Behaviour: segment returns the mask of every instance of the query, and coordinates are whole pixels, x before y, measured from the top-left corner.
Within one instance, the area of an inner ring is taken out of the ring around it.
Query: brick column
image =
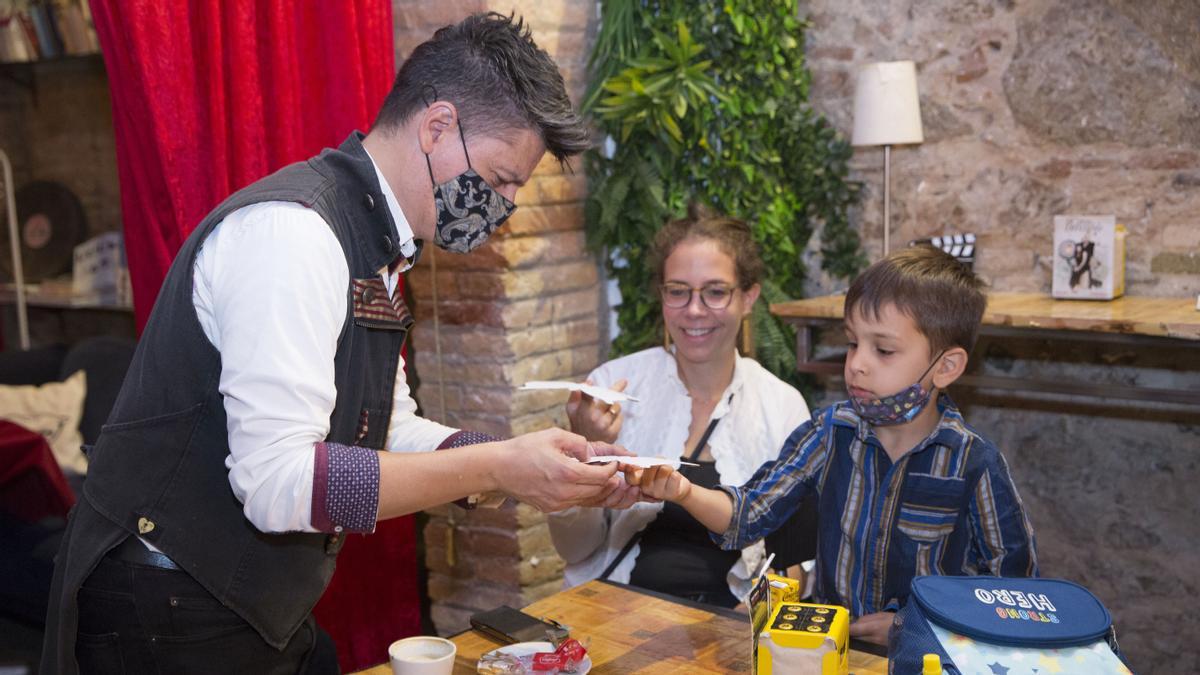
[[[506,437],[565,423],[563,393],[517,391],[522,382],[538,379],[581,379],[597,365],[606,347],[601,341],[601,293],[597,261],[585,250],[583,208],[587,185],[579,161],[564,169],[548,155],[517,195],[518,210],[485,247],[466,255],[442,253],[428,246],[423,260],[408,276],[417,322],[411,344],[419,380],[417,397],[426,416],[451,425]],[[563,563],[554,551],[544,516],[529,506],[509,504],[500,509],[467,512],[450,505],[432,509],[424,534],[433,620],[443,635],[466,628],[469,614],[504,603],[519,607],[560,589]],[[433,31],[474,11],[517,12],[531,26],[536,41],[557,60],[575,102],[582,96],[586,57],[595,28],[594,3],[589,0],[548,0],[502,3],[468,1],[428,3],[395,0],[397,63]],[[442,358],[440,369],[435,352],[432,262],[436,258]]]

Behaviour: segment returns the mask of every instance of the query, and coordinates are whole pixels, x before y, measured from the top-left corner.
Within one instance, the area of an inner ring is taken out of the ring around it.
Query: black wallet
[[[563,626],[555,622],[541,620],[506,605],[503,605],[494,609],[473,615],[470,619],[471,626],[495,640],[505,644],[518,642],[547,641],[556,645],[568,636],[568,630]]]

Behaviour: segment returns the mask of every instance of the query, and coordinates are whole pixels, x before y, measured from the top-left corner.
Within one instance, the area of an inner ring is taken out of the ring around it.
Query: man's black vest
[[[384,293],[378,272],[397,256],[400,245],[373,166],[356,132],[337,150],[328,150],[306,162],[294,164],[239,191],[214,210],[189,237],[170,268],[109,421],[94,448],[84,492],[88,505],[125,533],[136,533],[165,553],[219,599],[249,622],[271,644],[281,649],[318,600],[332,575],[340,538],[314,533],[265,534],[243,516],[243,506],[231,491],[225,461],[229,453],[226,415],[218,386],[222,358],[203,333],[193,306],[193,261],[208,233],[230,213],[248,205],[268,201],[298,202],[315,210],[329,224],[345,254],[351,277],[347,315],[340,334],[335,360],[336,405],[330,419],[330,442],[384,448],[401,347],[411,320],[400,302],[397,313],[400,321],[385,323],[355,314],[356,301]],[[99,560],[111,538],[73,529],[63,552]],[[246,288],[241,291],[253,297],[260,289]],[[297,306],[309,299],[296,296]]]

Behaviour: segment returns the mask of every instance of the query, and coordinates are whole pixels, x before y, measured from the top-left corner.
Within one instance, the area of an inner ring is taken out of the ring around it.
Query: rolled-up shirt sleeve
[[[374,532],[378,509],[380,473],[378,452],[367,448],[324,442],[315,444],[311,522],[314,530],[325,532]]]
[[[338,337],[345,321],[349,272],[340,244],[320,215],[298,204],[267,202],[238,210],[226,218],[206,240],[194,264],[193,300],[202,329],[221,355],[219,390],[224,398],[230,453],[226,460],[230,485],[248,520],[263,532],[317,531],[312,522],[315,448],[328,437],[330,416],[336,400],[334,365]],[[337,460],[329,476],[348,476]],[[378,473],[376,468],[374,489],[377,501]],[[377,503],[362,506],[374,513]],[[334,529],[338,522],[319,529]]]
[[[726,550],[742,549],[760,540],[781,526],[799,507],[804,497],[813,490],[826,461],[828,445],[825,441],[824,426],[819,419],[805,422],[794,430],[785,441],[778,458],[762,465],[743,486],[717,486],[732,498],[732,517],[725,533],[711,535],[714,542]]]
[[[193,302],[202,331],[222,356],[218,388],[224,398],[230,453],[226,460],[230,485],[248,520],[262,532],[306,531],[310,532],[373,531],[378,511],[380,472],[377,450],[326,442],[337,395],[334,364],[340,334],[345,323],[350,272],[342,248],[332,230],[315,211],[291,202],[265,202],[234,211],[205,240],[194,264]],[[393,390],[393,403],[385,449],[394,452],[424,452],[495,440],[489,436],[462,431],[419,417],[400,361]]]

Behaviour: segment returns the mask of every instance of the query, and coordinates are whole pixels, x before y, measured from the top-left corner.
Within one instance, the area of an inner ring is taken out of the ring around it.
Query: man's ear
[[[434,146],[449,134],[457,131],[458,115],[456,107],[448,101],[435,101],[424,110],[420,115],[418,123],[418,138],[421,151],[425,154],[432,153]]]
[[[959,378],[965,371],[968,360],[968,352],[961,347],[951,347],[943,353],[933,371],[933,386],[943,390]]]

